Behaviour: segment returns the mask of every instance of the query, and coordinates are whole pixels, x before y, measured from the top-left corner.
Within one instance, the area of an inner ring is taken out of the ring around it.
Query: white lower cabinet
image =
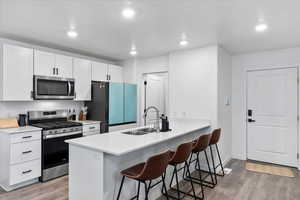
[[[37,181],[37,178],[41,176],[41,130],[30,127],[29,126],[27,131],[26,128],[23,127],[18,129],[4,129],[0,130],[0,156],[1,160],[0,165],[0,186],[7,191],[8,191],[22,187],[35,181]]]
[[[87,124],[83,124],[83,136],[88,136],[98,134],[100,134],[100,121],[99,123]]]
[[[35,140],[35,141],[12,144],[11,145],[11,152],[10,150],[11,157],[10,164],[14,164],[21,163],[41,158],[41,141],[39,140]]]
[[[10,174],[9,181],[10,185],[13,185],[30,180],[38,177],[41,176],[41,161],[39,160],[35,160],[33,161],[27,162],[15,165],[12,165],[10,168]]]

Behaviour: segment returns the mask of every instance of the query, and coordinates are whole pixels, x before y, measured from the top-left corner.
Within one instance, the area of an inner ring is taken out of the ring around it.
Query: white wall
[[[224,161],[228,161],[231,157],[231,131],[231,104],[226,106],[226,99],[231,100],[231,56],[223,49],[217,46],[211,46],[202,48],[172,52],[167,56],[145,59],[138,59],[134,61],[127,61],[123,62],[125,81],[138,83],[139,89],[138,98],[140,100],[143,84],[143,73],[149,73],[169,71],[169,115],[174,118],[192,118],[208,120],[212,122],[212,128],[222,127],[222,136],[220,142],[220,147],[221,155]],[[140,101],[138,113],[142,110]]]
[[[175,52],[170,54],[169,80],[170,100],[170,111],[171,117],[180,118],[191,118],[211,120],[213,127],[217,127],[217,91],[218,87],[217,74],[217,46],[211,46],[211,47]]]
[[[300,48],[290,48],[288,49],[276,50],[254,53],[249,54],[237,55],[232,57],[232,153],[234,158],[242,159],[246,159],[246,98],[246,69],[255,68],[264,68],[281,67],[300,66]]]
[[[75,108],[78,114],[79,112],[81,107],[84,105],[83,102],[69,101],[33,101],[29,102],[0,102],[0,118],[11,117],[18,117],[18,114],[27,114],[27,111],[34,110],[46,110],[65,109],[72,109],[72,112]]]
[[[220,142],[221,155],[224,160],[228,160],[231,158],[232,144],[232,117],[231,119],[232,113],[231,97],[232,83],[232,60],[230,55],[222,48],[218,48],[218,127],[222,127],[222,132]]]
[[[143,84],[144,80],[143,78],[144,74],[151,73],[164,72],[168,72],[169,60],[169,58],[167,54],[166,56],[162,56],[150,58],[142,59],[132,59],[122,62],[123,69],[124,81],[129,83],[133,83],[137,84],[138,92],[137,94],[138,98],[138,107],[137,111],[138,119],[138,123],[141,124],[143,123],[142,115],[143,105],[141,102],[141,99],[143,91]]]

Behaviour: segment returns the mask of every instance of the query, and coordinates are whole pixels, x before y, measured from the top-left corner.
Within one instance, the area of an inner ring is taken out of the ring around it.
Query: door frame
[[[243,140],[242,142],[244,147],[242,155],[243,160],[247,160],[247,156],[248,154],[247,149],[248,141],[247,143],[248,133],[248,126],[247,117],[248,101],[247,103],[248,97],[248,73],[252,71],[262,71],[267,70],[286,69],[293,68],[297,69],[297,74],[298,80],[299,80],[300,74],[298,65],[292,65],[288,66],[275,66],[255,67],[248,67],[244,69],[244,95],[243,93],[244,99],[244,106],[243,113],[245,117],[244,129]],[[298,82],[297,89],[297,112],[298,116],[299,116],[300,110],[300,103],[299,101],[300,99],[299,94],[300,96],[300,92],[299,81]],[[299,148],[300,140],[299,120],[298,119],[297,126],[297,135],[298,139],[297,140],[297,152],[294,152],[299,155],[300,147]],[[298,157],[298,170],[300,170],[300,160]]]
[[[142,116],[143,116],[144,106],[144,94],[145,96],[144,85],[145,78],[148,74],[149,75],[166,74],[167,76],[167,80],[168,90],[166,94],[166,101],[167,103],[166,108],[165,106],[167,117],[169,114],[169,93],[170,89],[169,80],[170,80],[169,71],[159,71],[155,72],[148,72],[142,73],[139,82],[140,85],[141,83],[140,92],[140,98],[138,97],[140,102],[139,107],[140,107],[138,112],[138,116],[140,125],[142,125],[144,124],[144,120]]]

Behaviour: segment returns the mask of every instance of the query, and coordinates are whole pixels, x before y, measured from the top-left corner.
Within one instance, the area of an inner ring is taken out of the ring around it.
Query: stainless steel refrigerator
[[[86,101],[85,104],[88,108],[87,120],[92,120],[101,121],[101,133],[103,133],[108,132],[109,128],[108,129],[109,111],[109,83],[107,82],[94,82],[93,80],[92,84],[91,93],[91,101]]]
[[[85,103],[88,108],[87,120],[97,120],[103,122],[102,128],[107,132],[108,130],[108,126],[113,126],[132,123],[136,123],[137,119],[137,85],[135,84],[124,83],[102,82],[96,82],[92,81],[92,100]]]

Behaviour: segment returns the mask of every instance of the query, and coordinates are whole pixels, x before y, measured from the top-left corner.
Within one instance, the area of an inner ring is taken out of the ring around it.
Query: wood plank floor
[[[227,167],[232,168],[233,172],[229,175],[223,178],[219,178],[218,186],[213,189],[205,189],[206,200],[300,200],[300,178],[297,170],[295,170],[296,178],[292,178],[269,175],[250,172],[245,169],[245,161],[233,160],[228,163]],[[68,181],[68,177],[64,177],[45,183],[39,183],[11,192],[6,192],[0,191],[0,200],[68,200],[68,189],[67,185]],[[181,183],[187,188],[188,186],[185,182]],[[200,193],[200,189],[197,185],[197,192]],[[193,198],[186,197],[184,199],[188,200]],[[162,197],[158,200],[163,200],[166,198]]]

